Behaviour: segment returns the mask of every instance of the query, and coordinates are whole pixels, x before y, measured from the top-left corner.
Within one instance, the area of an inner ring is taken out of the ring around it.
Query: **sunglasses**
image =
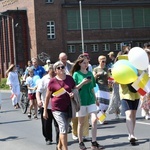
[[[64,69],[66,67],[64,66],[60,66],[55,69],[61,70],[59,69]]]
[[[102,63],[106,63],[106,61],[102,61]]]

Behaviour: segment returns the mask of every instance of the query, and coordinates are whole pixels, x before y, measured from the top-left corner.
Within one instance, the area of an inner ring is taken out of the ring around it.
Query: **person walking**
[[[19,105],[20,97],[20,85],[19,78],[16,68],[17,67],[13,64],[11,64],[6,72],[7,79],[6,84],[9,85],[9,86],[11,90],[11,94],[12,104],[16,110],[17,109],[21,107]]]
[[[90,121],[88,120],[90,120],[89,117],[90,119],[89,113],[86,117],[85,115],[84,122],[83,131],[83,135],[82,139],[83,137],[83,142],[86,141],[91,141],[92,139],[93,138],[89,137],[89,126],[91,127]],[[74,117],[76,118],[72,118],[71,122],[72,124],[72,139],[74,140],[78,140],[78,131],[77,133],[78,127],[78,117]],[[78,57],[78,59],[86,57],[90,63],[90,58],[88,53],[82,53],[84,54],[80,54]],[[89,62],[87,70],[92,72],[92,66]]]
[[[70,71],[72,67],[73,63],[72,63],[69,61],[68,60],[67,54],[63,52],[59,54],[59,61],[62,62],[65,67],[65,69],[64,69],[66,74],[69,75],[70,75]]]
[[[55,72],[54,71],[53,66],[51,63],[49,66],[47,75],[46,75],[43,77],[38,85],[36,92],[36,97],[38,105],[41,109],[41,114],[42,130],[43,136],[45,137],[46,145],[50,145],[52,143],[53,139],[52,132],[53,134],[52,129],[52,121],[54,121],[54,125],[56,133],[56,142],[58,145],[59,137],[59,128],[57,123],[54,117],[53,116],[51,109],[51,101],[50,99],[48,105],[47,109],[48,117],[46,121],[43,117],[43,116],[45,100],[46,93],[48,85],[52,77],[53,78],[55,76]]]
[[[31,69],[33,69],[34,73],[34,75],[38,75],[41,79],[46,73],[46,72],[44,68],[42,66],[38,65],[38,61],[37,58],[32,58],[31,62],[32,60],[32,64]],[[26,79],[28,75],[28,69],[26,69],[24,77],[24,79]]]
[[[91,115],[92,133],[92,137],[91,148],[94,150],[98,150],[103,149],[103,146],[102,146],[98,144],[96,139],[97,131],[97,108],[96,103],[98,106],[98,102],[96,100],[95,94],[94,94],[95,80],[93,75],[92,72],[88,71],[87,71],[89,60],[86,58],[88,57],[85,57],[77,59],[72,69],[71,73],[73,76],[75,83],[76,83],[76,87],[79,91],[81,102],[81,106],[79,112],[77,112],[78,122],[78,129],[79,147],[82,150],[83,150],[87,149],[84,143],[82,138],[83,136],[83,130],[85,115],[86,117],[88,113],[89,114]]]
[[[105,67],[106,67],[106,56],[101,55],[98,57],[99,67],[98,65],[95,69],[94,67],[93,74],[94,76],[97,84],[99,88],[99,90],[96,94],[96,97],[97,99],[100,103],[99,110],[103,113],[105,113],[109,105],[110,96],[110,92],[108,86],[108,75],[107,71]]]
[[[37,86],[34,82],[34,78],[33,80],[34,76],[34,74],[33,69],[29,69],[28,71],[29,75],[26,79],[26,83],[28,90],[28,96],[30,103],[28,115],[29,118],[31,118],[32,112],[31,112],[34,107],[34,118],[37,119],[38,119],[37,116],[37,108],[36,93]]]
[[[70,75],[70,73],[71,69],[73,65],[72,61],[71,63],[69,59],[68,61],[68,57],[66,53],[62,52],[59,54],[59,60],[62,64],[63,62],[63,64],[65,68],[64,69],[66,74],[69,75]],[[69,123],[68,132],[69,133],[71,133],[72,129],[71,123],[70,125]]]
[[[44,119],[47,119],[48,117],[47,107],[48,107],[49,100],[51,97],[51,101],[52,111],[53,115],[57,122],[59,127],[59,142],[57,146],[57,149],[60,150],[68,150],[67,141],[67,134],[69,123],[71,119],[68,112],[71,104],[71,99],[73,96],[72,89],[76,88],[75,87],[75,83],[73,79],[70,75],[66,75],[65,71],[65,67],[63,63],[59,61],[55,63],[53,67],[56,74],[56,76],[50,80],[46,94],[44,109],[44,111],[43,115]]]
[[[136,145],[136,141],[137,139],[134,134],[134,131],[136,123],[136,114],[139,102],[140,96],[138,92],[132,89],[134,88],[130,85],[132,84],[125,85],[124,83],[124,85],[120,84],[120,96],[121,100],[122,108],[125,112],[126,120],[126,126],[128,131],[129,137],[128,135],[128,139],[131,144],[132,145]]]
[[[47,61],[46,59],[46,64],[44,66],[45,71],[48,72],[49,71],[49,67],[51,62],[49,58]]]

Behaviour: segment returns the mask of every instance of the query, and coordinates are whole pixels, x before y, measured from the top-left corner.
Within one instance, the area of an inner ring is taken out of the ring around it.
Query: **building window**
[[[94,52],[98,52],[99,50],[98,44],[91,44],[91,51]]]
[[[45,0],[45,3],[54,3],[54,0]]]
[[[120,51],[121,50],[121,46],[120,43],[114,43],[114,46],[116,51]]]
[[[75,53],[76,49],[75,50],[75,45],[68,45],[68,53]]]
[[[102,29],[113,28],[131,28],[133,27],[132,14],[132,9],[102,9],[101,12],[101,27]]]
[[[84,44],[84,52],[87,52],[87,46],[88,45]],[[79,52],[83,53],[82,52],[82,45],[79,45]]]
[[[150,8],[143,8],[145,9],[141,8],[136,8],[138,9],[134,9],[134,19],[135,27],[150,27],[150,17],[149,16],[150,12]]]
[[[82,12],[83,28],[84,29],[98,29],[100,28],[99,21],[99,10],[97,9],[93,9],[87,10],[89,9],[83,9]],[[67,12],[67,16],[68,30],[79,30],[80,28],[80,15],[79,10],[68,10]]]
[[[103,29],[107,29],[124,28],[131,28],[136,27],[134,28],[150,27],[150,18],[149,16],[150,12],[150,8],[137,8],[131,9],[133,8],[129,8],[127,9],[101,9],[100,13],[101,23],[101,28]]]
[[[106,51],[110,51],[110,44],[108,43],[103,43],[102,46],[103,50]]]
[[[143,42],[136,42],[136,46],[141,47],[143,47],[144,43],[143,45]]]
[[[55,22],[53,21],[47,21],[47,38],[50,39],[55,39],[56,38],[55,31]]]

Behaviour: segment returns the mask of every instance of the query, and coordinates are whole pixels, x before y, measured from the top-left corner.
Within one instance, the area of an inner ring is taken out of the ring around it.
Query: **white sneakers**
[[[129,142],[133,137],[135,140],[136,141],[138,141],[137,137],[133,136],[131,138],[130,134],[128,137]]]
[[[146,115],[145,118],[147,120],[149,120],[150,119],[150,115]]]
[[[72,135],[72,139],[74,140],[78,140],[78,137],[73,134]]]

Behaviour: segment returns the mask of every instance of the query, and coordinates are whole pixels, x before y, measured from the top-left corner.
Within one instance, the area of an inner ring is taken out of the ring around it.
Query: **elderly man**
[[[67,57],[66,53],[63,52],[59,54],[59,60],[64,64],[65,68],[65,70],[66,74],[70,75],[70,71],[72,67],[73,63],[71,63],[68,59],[67,61]]]

